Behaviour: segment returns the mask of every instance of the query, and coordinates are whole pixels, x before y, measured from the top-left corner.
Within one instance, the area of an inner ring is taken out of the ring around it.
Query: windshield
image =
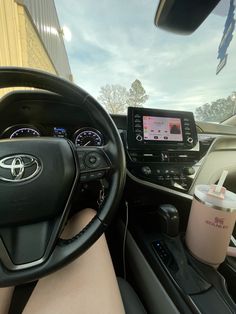
[[[220,122],[236,113],[236,95],[234,66],[236,62],[236,42],[233,36],[235,23],[234,16],[234,0],[225,0],[220,2],[213,12],[204,22],[196,32],[189,36],[182,36],[166,32],[157,28],[154,24],[154,17],[158,5],[158,1],[123,0],[119,1],[105,0],[98,1],[88,0],[52,0],[48,1],[38,0],[25,0],[19,1],[5,0],[0,2],[0,8],[3,19],[0,28],[2,35],[0,61],[2,66],[9,65],[26,66],[45,70],[73,81],[87,91],[101,103],[109,112],[121,114],[126,112],[128,106],[132,106],[191,111],[195,114],[195,119],[216,122]],[[22,49],[15,49],[17,44]]]

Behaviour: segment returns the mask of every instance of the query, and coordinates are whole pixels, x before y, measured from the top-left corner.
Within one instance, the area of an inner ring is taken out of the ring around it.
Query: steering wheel
[[[103,125],[107,140],[105,145],[101,147],[76,147],[70,140],[50,137],[34,138],[4,139],[0,140],[0,278],[0,287],[16,285],[31,281],[36,280],[68,264],[88,249],[102,234],[110,222],[118,206],[123,191],[125,180],[125,158],[123,145],[117,128],[109,115],[99,103],[80,87],[63,79],[41,71],[24,68],[7,67],[0,69],[0,87],[30,87],[42,89],[58,94],[72,101],[79,113],[81,104],[93,119]],[[60,235],[66,223],[72,199],[79,182],[86,178],[90,181],[104,175],[109,182],[109,191],[98,213],[86,227],[77,235],[71,239],[65,240],[60,239]]]

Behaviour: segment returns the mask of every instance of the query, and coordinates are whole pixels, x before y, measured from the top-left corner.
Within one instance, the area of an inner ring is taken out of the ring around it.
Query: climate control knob
[[[188,137],[187,140],[188,143],[191,144],[193,143],[193,138],[192,137]]]
[[[137,142],[138,141],[142,141],[143,138],[142,137],[139,133],[136,137]]]
[[[143,174],[147,175],[151,175],[152,171],[150,167],[148,166],[144,166],[144,168],[143,166],[141,170]]]
[[[195,173],[195,169],[192,167],[184,167],[183,169],[183,173],[186,175],[193,175]]]

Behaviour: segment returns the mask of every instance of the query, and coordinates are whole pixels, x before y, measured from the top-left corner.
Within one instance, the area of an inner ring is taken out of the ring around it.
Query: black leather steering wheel
[[[99,103],[86,92],[74,84],[50,74],[41,71],[24,68],[0,68],[0,87],[31,87],[43,89],[61,95],[71,101],[78,107],[78,116],[81,104],[94,119],[103,125],[107,138],[106,145],[99,147],[82,147],[76,148],[70,140],[46,137],[32,138],[6,139],[0,140],[0,277],[0,287],[16,285],[38,279],[56,270],[72,261],[84,252],[98,239],[112,219],[121,197],[125,181],[125,158],[123,145],[118,131],[110,116]],[[92,180],[98,174],[106,177],[109,182],[109,191],[99,211],[95,217],[80,233],[70,240],[63,240],[59,238],[68,216],[73,195],[79,182],[86,176]]]

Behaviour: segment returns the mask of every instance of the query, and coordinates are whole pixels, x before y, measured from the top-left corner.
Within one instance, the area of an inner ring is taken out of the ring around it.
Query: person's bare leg
[[[9,287],[5,288],[0,288],[0,314],[6,314],[8,313],[11,300],[14,289],[14,287]]]
[[[50,313],[65,313],[70,314],[74,313],[87,314],[123,314],[125,313],[111,259],[105,238],[103,235],[88,251],[72,263],[60,270],[40,280],[32,294],[23,313],[37,314],[41,313],[45,314]],[[63,238],[69,238],[77,233],[90,221],[95,214],[95,211],[91,209],[86,209],[72,218],[66,227],[63,233]]]

